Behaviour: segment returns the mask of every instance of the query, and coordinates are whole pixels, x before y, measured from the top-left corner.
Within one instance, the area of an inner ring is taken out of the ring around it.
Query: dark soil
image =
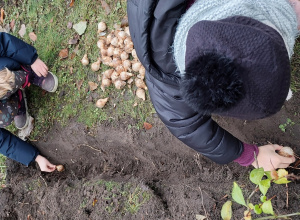
[[[195,220],[197,215],[202,215],[211,220],[219,220],[222,205],[230,198],[233,181],[237,182],[242,188],[245,194],[249,195],[255,186],[249,181],[249,173],[252,168],[242,167],[235,163],[231,163],[223,166],[216,164],[184,145],[171,134],[159,119],[154,117],[153,122],[153,128],[149,130],[140,130],[128,129],[128,124],[135,124],[124,120],[117,124],[102,124],[94,128],[88,128],[74,121],[64,128],[56,124],[43,138],[33,143],[51,162],[65,165],[65,172],[41,173],[36,164],[26,167],[11,160],[7,161],[8,170],[6,187],[0,190],[0,220],[84,220],[88,219],[103,220],[126,219],[131,220]],[[298,92],[282,109],[278,114],[266,119],[255,121],[242,121],[229,118],[214,117],[218,123],[237,137],[246,142],[262,145],[270,142],[290,146],[300,155],[300,93]],[[276,213],[286,214],[300,211],[300,184],[296,180],[287,185],[274,185],[268,193],[269,197],[276,196],[272,201]],[[234,203],[234,219],[238,220],[242,219],[244,208]],[[287,123],[287,117],[294,123],[286,124],[284,132],[278,127]],[[299,176],[296,169],[288,170]],[[259,193],[253,198],[259,201]],[[299,216],[292,219],[300,219]]]
[[[0,219],[81,219],[151,219],[196,219],[197,214],[203,215],[212,220],[221,219],[220,214],[221,207],[230,196],[233,180],[237,182],[243,189],[244,193],[249,195],[255,186],[251,184],[248,178],[251,168],[245,168],[233,163],[221,166],[214,163],[190,149],[172,136],[159,119],[154,117],[153,122],[153,128],[149,130],[140,130],[128,129],[128,121],[120,121],[118,125],[104,124],[100,125],[96,128],[90,129],[73,121],[66,127],[54,126],[44,138],[34,143],[42,153],[54,163],[65,165],[65,172],[41,173],[35,163],[28,168],[12,161],[8,160],[8,171],[7,186],[0,191]],[[244,121],[214,117],[220,124],[242,140],[250,143],[265,144],[269,142],[290,146],[297,150],[299,146],[299,97],[297,93],[283,108],[279,113],[270,118],[257,121]],[[269,197],[276,196],[272,201],[276,213],[285,214],[299,211],[300,199],[299,191],[300,185],[294,181],[287,186],[283,185],[275,185],[268,193]],[[244,208],[234,203],[234,219],[242,219]],[[288,117],[294,124],[287,125],[284,133],[278,126],[285,123]],[[295,168],[289,171],[297,174]],[[260,199],[258,194],[255,198]]]

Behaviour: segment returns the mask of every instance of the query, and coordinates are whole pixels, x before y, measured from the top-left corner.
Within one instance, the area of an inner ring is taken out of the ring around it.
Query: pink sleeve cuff
[[[250,145],[250,144],[243,143],[244,149],[240,157],[233,161],[238,163],[242,166],[247,166],[251,165],[254,161],[255,160],[254,156],[254,152],[255,152],[257,156],[259,151],[258,146],[254,145]]]

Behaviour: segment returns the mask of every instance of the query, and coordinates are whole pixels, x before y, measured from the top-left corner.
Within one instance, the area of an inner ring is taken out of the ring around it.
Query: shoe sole
[[[26,95],[24,89],[21,89],[23,98],[24,100],[26,112],[26,121],[24,126],[20,128],[16,126],[17,129],[21,130],[28,126],[30,118],[29,120],[29,117],[27,104],[27,100]]]
[[[57,90],[58,84],[58,79],[56,75],[49,71],[47,72],[49,73],[53,76],[55,85],[54,86],[52,90],[50,91],[47,92],[55,92]]]

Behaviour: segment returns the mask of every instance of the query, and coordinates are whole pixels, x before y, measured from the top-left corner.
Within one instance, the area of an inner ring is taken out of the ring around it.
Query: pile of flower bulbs
[[[92,71],[99,71],[101,62],[111,68],[103,72],[101,78],[101,88],[103,91],[112,84],[114,85],[116,89],[123,89],[127,84],[130,89],[134,81],[137,88],[136,92],[136,96],[141,99],[145,100],[145,90],[147,90],[147,87],[144,81],[145,75],[145,69],[140,61],[139,61],[130,36],[129,27],[127,26],[123,28],[117,28],[105,36],[100,36],[96,46],[100,49],[100,56],[97,61],[91,64]],[[98,24],[98,34],[102,35],[106,29],[106,25],[103,21]],[[83,65],[88,65],[89,61],[86,53],[81,61]]]

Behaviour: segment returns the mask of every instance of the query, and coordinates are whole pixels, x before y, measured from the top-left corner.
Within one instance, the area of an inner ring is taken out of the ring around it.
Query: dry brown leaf
[[[70,5],[68,6],[73,7],[74,5],[75,0],[71,0]]]
[[[1,8],[1,14],[0,19],[1,23],[4,23],[5,13],[4,14],[4,10],[5,9]]]
[[[68,68],[70,69],[70,74],[73,74],[73,67]]]
[[[90,91],[93,91],[97,89],[98,85],[98,84],[91,81],[88,82],[90,89]]]
[[[103,9],[105,10],[106,15],[110,14],[111,11],[110,6],[105,2],[107,1],[101,0],[101,4]]]
[[[76,85],[78,89],[79,90],[80,90],[83,83],[83,78],[82,80],[78,80],[76,83]]]
[[[68,52],[69,54],[68,48],[64,48],[66,49],[62,49],[59,53],[59,57],[62,59],[64,59],[68,57]]]
[[[143,127],[147,130],[151,129],[153,127],[150,123],[144,122]]]
[[[25,24],[22,24],[20,29],[18,33],[20,36],[21,37],[23,38],[26,32],[26,28]]]
[[[9,26],[10,24],[10,29],[13,30],[14,30],[15,24],[15,19],[14,19],[10,22]]]
[[[74,49],[70,57],[70,59],[73,59],[76,55],[79,49],[79,45],[77,45]]]
[[[74,45],[72,44],[77,44],[80,37],[77,33],[73,38],[68,41],[68,44]]]
[[[30,32],[29,35],[29,37],[34,43],[37,39],[37,37],[35,33],[34,32]]]

